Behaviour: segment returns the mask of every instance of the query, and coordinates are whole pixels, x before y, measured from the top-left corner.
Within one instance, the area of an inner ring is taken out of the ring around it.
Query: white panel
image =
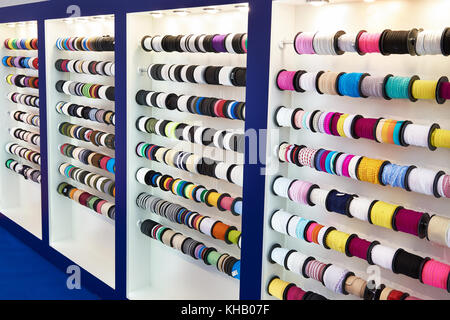
[[[326,189],[337,189],[345,192],[402,205],[406,208],[450,217],[448,210],[450,199],[440,199],[416,193],[410,193],[399,188],[384,187],[315,171],[310,168],[299,168],[292,164],[278,164],[272,150],[282,141],[367,156],[373,158],[390,160],[394,163],[406,165],[412,164],[432,169],[441,169],[450,173],[449,149],[440,149],[433,152],[425,148],[413,147],[406,148],[360,139],[356,141],[302,130],[296,131],[286,128],[276,131],[271,117],[277,106],[301,107],[309,112],[316,109],[347,113],[360,114],[366,117],[380,117],[412,121],[418,124],[430,124],[437,121],[444,129],[450,129],[450,110],[447,103],[439,105],[434,101],[419,100],[415,103],[403,100],[389,101],[373,98],[366,99],[334,96],[311,93],[281,92],[275,86],[276,75],[280,69],[316,71],[322,70],[344,72],[367,72],[373,75],[385,75],[389,73],[400,76],[411,76],[417,73],[422,79],[436,80],[443,75],[449,76],[450,59],[441,55],[420,57],[405,55],[393,55],[386,57],[379,54],[360,56],[355,53],[346,53],[340,56],[297,55],[291,44],[280,50],[279,41],[292,41],[298,31],[339,30],[354,32],[364,29],[370,32],[380,32],[385,29],[400,30],[418,28],[443,30],[448,24],[448,18],[441,12],[447,12],[450,7],[449,1],[378,1],[369,4],[361,2],[327,5],[320,7],[274,3],[272,22],[270,93],[269,104],[269,127],[272,132],[269,144],[268,160],[275,165],[273,173],[313,182]],[[407,234],[383,228],[333,213],[327,213],[323,208],[302,206],[272,195],[269,190],[273,177],[268,175],[266,199],[265,255],[273,243],[278,242],[285,247],[292,248],[313,256],[324,262],[346,267],[367,280],[368,263],[358,258],[349,258],[340,253],[279,234],[268,227],[268,219],[275,208],[284,208],[303,217],[334,226],[343,232],[354,233],[370,241],[378,240],[383,244],[397,248],[401,248],[424,257],[428,256],[446,263],[450,263],[450,250],[443,247]],[[443,290],[422,284],[417,280],[401,275],[396,275],[387,270],[381,270],[382,283],[424,299],[448,299],[449,295]],[[314,280],[302,278],[271,264],[265,258],[263,280],[264,298],[270,298],[265,292],[265,284],[272,274],[277,274],[285,280],[294,282],[304,289],[314,291],[332,299],[352,299],[356,297],[336,295]]]
[[[8,129],[14,127],[18,127],[32,132],[39,133],[39,128],[20,122],[13,120],[8,113],[18,110],[24,111],[35,114],[39,114],[39,109],[33,107],[17,104],[12,102],[7,98],[7,94],[11,92],[17,92],[25,94],[39,95],[38,89],[30,88],[20,88],[8,84],[5,79],[8,74],[20,74],[30,76],[38,76],[38,70],[6,67],[2,64],[0,68],[0,93],[2,105],[2,110],[0,118],[0,193],[2,196],[0,200],[0,211],[9,218],[27,230],[40,239],[42,238],[41,212],[41,185],[26,179],[12,171],[5,166],[6,159],[14,159],[21,163],[40,170],[39,166],[20,157],[8,154],[5,150],[5,145],[10,142],[18,143],[20,145],[39,152],[39,147],[14,138],[10,134]],[[37,38],[37,24],[35,20],[28,22],[0,24],[0,59],[6,56],[23,56],[36,57],[38,53],[36,50],[7,50],[3,43],[8,38]]]
[[[190,8],[190,14],[186,16],[178,16],[169,11],[163,11],[163,17],[157,18],[147,12],[128,15],[127,24],[128,54],[128,99],[128,251],[127,290],[129,299],[237,299],[239,295],[239,281],[217,271],[214,266],[206,266],[202,261],[197,261],[142,234],[136,224],[138,220],[152,219],[197,240],[214,247],[220,252],[226,252],[240,259],[240,251],[235,245],[227,245],[222,241],[213,239],[183,225],[175,224],[166,219],[145,211],[136,207],[135,202],[137,195],[142,192],[148,192],[169,201],[180,204],[201,214],[210,216],[240,229],[241,219],[228,212],[222,212],[160,190],[144,186],[136,182],[135,175],[138,168],[145,167],[215,189],[221,192],[226,192],[235,197],[242,195],[242,188],[228,182],[190,173],[137,157],[135,150],[137,143],[143,141],[177,149],[198,153],[199,147],[189,143],[140,132],[135,128],[135,120],[142,115],[220,129],[245,129],[243,121],[195,115],[174,110],[164,110],[138,105],[135,101],[136,92],[140,89],[245,101],[245,88],[158,81],[151,81],[146,74],[139,74],[138,68],[146,68],[153,63],[197,65],[219,65],[244,67],[246,63],[246,55],[205,53],[185,53],[145,52],[140,45],[142,37],[146,35],[208,34],[237,32],[244,33],[247,29],[247,14],[239,11],[231,6],[223,6],[221,12],[214,14],[204,14],[200,8]],[[207,147],[204,156],[219,159],[222,155],[216,148]],[[243,157],[233,152],[226,152],[225,156],[240,162]]]
[[[57,102],[62,101],[102,108],[108,110],[115,110],[113,101],[66,95],[56,91],[55,85],[58,80],[68,80],[114,86],[114,77],[73,73],[65,73],[57,71],[55,67],[55,61],[59,59],[71,59],[105,61],[114,61],[114,52],[72,51],[61,51],[56,48],[56,40],[60,37],[94,37],[106,35],[114,36],[114,19],[110,16],[98,18],[86,17],[76,19],[46,20],[46,47],[47,99],[48,151],[50,243],[51,246],[113,288],[115,284],[115,230],[114,221],[57,193],[57,186],[62,182],[66,182],[74,186],[97,196],[110,202],[114,202],[114,198],[73,180],[62,176],[58,170],[60,163],[67,162],[86,170],[114,179],[114,175],[104,170],[92,166],[88,166],[76,160],[63,156],[57,147],[65,142],[107,155],[114,158],[114,151],[104,147],[97,147],[92,144],[67,137],[60,134],[58,130],[59,124],[65,121],[97,130],[114,133],[114,127],[99,123],[60,114],[55,109]]]

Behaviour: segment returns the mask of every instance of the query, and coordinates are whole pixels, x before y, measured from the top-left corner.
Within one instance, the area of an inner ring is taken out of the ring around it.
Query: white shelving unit
[[[262,290],[262,299],[274,299],[266,293],[267,282],[275,274],[284,280],[296,283],[303,289],[319,293],[330,299],[355,299],[355,297],[335,294],[316,281],[298,276],[267,260],[269,249],[275,243],[279,243],[284,247],[297,250],[307,255],[312,255],[322,262],[336,264],[355,272],[357,276],[367,279],[367,262],[357,258],[350,258],[340,253],[277,233],[270,228],[269,220],[275,209],[282,209],[323,224],[331,225],[344,232],[353,233],[370,241],[378,240],[383,244],[397,248],[401,248],[424,257],[431,257],[445,263],[450,263],[450,250],[414,236],[379,227],[362,221],[326,211],[318,206],[313,207],[303,206],[273,195],[270,190],[274,176],[281,175],[317,183],[321,188],[338,190],[401,205],[411,209],[449,217],[449,199],[429,196],[406,191],[398,188],[384,187],[316,171],[310,168],[300,168],[292,164],[279,163],[273,150],[283,141],[291,143],[367,156],[373,158],[390,160],[394,163],[407,165],[411,164],[450,173],[449,150],[441,148],[435,151],[417,147],[402,147],[386,144],[380,144],[364,139],[355,140],[288,128],[277,129],[273,121],[274,110],[279,106],[300,107],[309,112],[316,109],[402,120],[410,120],[415,123],[427,125],[436,122],[446,129],[450,129],[450,115],[449,102],[439,106],[435,101],[420,100],[414,103],[406,100],[387,100],[372,98],[365,99],[284,91],[276,89],[276,76],[280,69],[316,71],[323,70],[342,72],[367,72],[373,75],[383,75],[391,73],[400,76],[418,75],[423,79],[436,79],[449,73],[450,59],[442,55],[423,56],[367,54],[361,57],[355,53],[346,53],[341,56],[297,55],[290,43],[281,49],[279,45],[282,41],[292,41],[297,32],[321,30],[355,32],[363,29],[372,32],[380,32],[385,29],[404,30],[420,27],[429,30],[442,30],[449,25],[445,13],[450,7],[450,2],[439,1],[378,1],[371,3],[344,1],[320,7],[311,6],[299,1],[277,1],[273,3],[272,22],[268,129],[269,127],[268,158],[272,170],[266,181],[266,201]],[[380,277],[384,284],[423,299],[450,299],[449,294],[443,290],[422,284],[417,280],[380,268]]]
[[[15,92],[39,96],[39,89],[29,88],[21,88],[10,85],[5,81],[8,74],[19,74],[36,77],[38,76],[38,70],[6,67],[2,64],[0,67],[0,76],[1,80],[0,91],[1,101],[3,106],[0,118],[0,192],[2,196],[0,200],[0,212],[38,238],[42,240],[41,191],[41,185],[27,179],[5,167],[5,163],[7,159],[13,159],[21,163],[40,170],[39,166],[20,157],[7,153],[5,147],[7,143],[12,142],[39,152],[39,147],[28,143],[24,141],[13,138],[10,134],[8,129],[16,127],[39,133],[39,128],[20,122],[13,120],[8,113],[19,110],[34,114],[39,114],[39,109],[11,102],[7,97],[8,93]],[[16,56],[37,57],[38,53],[37,50],[10,50],[5,47],[4,41],[9,38],[37,38],[37,21],[27,21],[23,22],[0,24],[0,55],[2,59],[5,56]]]
[[[136,207],[136,197],[142,192],[153,194],[169,201],[183,205],[189,209],[220,220],[241,230],[241,219],[228,212],[221,212],[214,208],[175,196],[169,192],[141,185],[134,179],[138,168],[145,167],[203,185],[207,188],[228,193],[235,197],[242,195],[242,188],[224,181],[183,171],[139,157],[135,154],[135,146],[142,141],[185,151],[196,152],[192,144],[140,132],[135,127],[136,119],[142,115],[205,126],[217,129],[244,130],[244,121],[210,117],[138,105],[135,101],[137,90],[148,90],[245,101],[245,88],[173,82],[157,81],[152,80],[144,73],[138,72],[140,68],[146,68],[153,63],[227,66],[246,67],[246,54],[211,53],[145,52],[141,47],[141,39],[146,35],[213,34],[242,33],[247,32],[247,14],[230,5],[218,7],[220,11],[214,14],[208,13],[200,8],[186,8],[190,12],[183,16],[175,14],[172,10],[157,12],[144,12],[128,14],[127,21],[127,49],[128,88],[127,92],[128,110],[128,202],[127,225],[128,249],[127,294],[129,299],[239,299],[239,281],[217,271],[214,266],[205,266],[202,261],[197,261],[142,234],[136,223],[146,219],[151,219],[215,248],[220,252],[225,252],[239,259],[240,251],[238,247],[209,237],[183,225],[175,224],[166,219]],[[219,160],[224,156],[242,164],[243,156],[233,152],[226,152],[210,147],[205,147],[203,156]]]
[[[114,151],[105,147],[97,147],[92,144],[67,137],[60,134],[58,130],[59,124],[64,121],[109,133],[114,134],[114,126],[68,116],[58,113],[55,108],[59,101],[69,102],[86,106],[91,106],[114,111],[115,106],[114,101],[67,95],[59,92],[55,89],[55,85],[58,80],[68,80],[114,86],[114,77],[86,74],[59,72],[55,67],[55,62],[59,59],[70,59],[104,61],[114,61],[114,52],[80,51],[62,51],[56,48],[56,42],[57,38],[76,37],[98,37],[107,35],[114,36],[114,16],[96,16],[92,17],[70,18],[45,21],[46,43],[47,101],[48,141],[48,158],[50,245],[55,249],[113,288],[115,287],[115,228],[114,221],[57,193],[57,187],[61,182],[65,182],[108,201],[114,203],[114,198],[61,175],[58,170],[60,164],[66,162],[81,168],[114,180],[114,174],[92,166],[85,165],[79,161],[63,156],[58,147],[64,143],[68,143],[101,153],[114,158]]]

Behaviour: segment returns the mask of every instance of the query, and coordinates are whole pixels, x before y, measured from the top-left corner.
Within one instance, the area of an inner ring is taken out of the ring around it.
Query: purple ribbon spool
[[[226,37],[226,35],[217,35],[213,37],[212,42],[213,47],[215,51],[220,52],[227,52],[226,50],[224,41]]]

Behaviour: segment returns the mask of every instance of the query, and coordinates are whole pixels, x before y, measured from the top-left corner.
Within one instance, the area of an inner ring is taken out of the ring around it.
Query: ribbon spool
[[[413,56],[416,55],[415,46],[418,34],[418,30],[416,28],[406,31],[394,31],[387,29],[383,31],[380,37],[380,50],[381,54],[385,55],[396,54],[409,54]]]
[[[316,54],[321,55],[341,55],[345,52],[340,49],[338,43],[338,38],[346,33],[341,30],[334,33],[318,32],[314,35],[313,42],[313,47]]]
[[[443,54],[442,47],[442,40],[445,35],[445,29],[443,32],[427,31],[420,29],[418,34],[416,43],[415,50],[418,56],[425,55],[432,55]]]
[[[438,104],[442,104],[447,100],[440,96],[441,87],[443,82],[448,82],[448,78],[444,76],[441,76],[438,81],[422,80],[418,80],[414,81],[412,85],[411,92],[412,96],[416,99],[435,99]]]
[[[286,294],[290,287],[296,286],[292,283],[289,283],[282,280],[277,276],[273,276],[269,281],[267,287],[267,292],[268,294],[277,298],[280,300],[287,300]]]
[[[359,36],[357,44],[358,52],[361,56],[362,55],[366,53],[379,53],[380,51],[380,40],[381,34],[371,34],[367,33],[364,29]]]
[[[313,54],[317,53],[314,50],[313,44],[314,36],[316,34],[309,32],[298,32],[294,38],[293,44],[295,52],[298,54]]]
[[[395,77],[393,76],[386,79],[384,95],[390,98],[389,100],[393,98],[398,99],[408,99],[413,102],[417,101],[412,94],[412,86],[415,80],[421,80],[416,74],[410,78],[404,77]]]

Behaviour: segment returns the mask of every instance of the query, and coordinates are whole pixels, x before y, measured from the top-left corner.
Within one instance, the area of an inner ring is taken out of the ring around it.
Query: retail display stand
[[[445,72],[450,51],[450,32],[443,13],[449,11],[448,1],[339,1],[320,7],[293,1],[249,0],[246,4],[231,0],[75,1],[44,2],[1,9],[0,30],[1,75],[0,95],[4,105],[0,118],[0,224],[64,271],[71,265],[80,266],[82,286],[107,299],[277,299],[288,300],[363,299],[369,300],[448,299],[448,225],[449,169],[448,156],[450,122],[447,108],[450,86]],[[369,288],[372,279],[379,285]]]
[[[392,205],[400,205],[423,216],[419,226],[419,234],[427,223],[428,214],[443,217],[442,227],[446,230],[448,199],[444,197],[437,198],[433,196],[355,180],[314,169],[307,165],[300,167],[294,163],[280,162],[279,146],[283,143],[303,145],[309,148],[332,150],[379,159],[388,159],[392,164],[411,165],[435,171],[433,178],[440,169],[449,173],[448,149],[442,148],[432,151],[425,147],[411,146],[405,147],[390,143],[379,143],[362,138],[358,139],[311,131],[309,122],[297,131],[290,123],[278,128],[276,116],[278,107],[284,106],[290,109],[301,108],[306,112],[317,110],[361,115],[366,118],[408,120],[415,125],[422,125],[429,133],[431,124],[436,122],[445,130],[450,126],[446,104],[438,104],[431,93],[432,99],[413,102],[408,99],[356,98],[334,94],[318,94],[316,90],[300,92],[279,89],[276,82],[277,76],[281,69],[290,70],[350,72],[366,72],[373,76],[393,75],[407,77],[417,74],[422,79],[437,79],[446,75],[444,66],[448,65],[448,58],[442,54],[426,55],[394,54],[368,53],[361,55],[356,52],[342,52],[338,54],[299,54],[294,49],[301,43],[293,40],[299,32],[321,32],[335,35],[336,41],[343,33],[358,35],[361,29],[373,34],[385,30],[410,30],[414,28],[429,30],[444,30],[446,26],[445,18],[437,13],[448,5],[443,1],[422,2],[410,1],[393,2],[381,1],[374,3],[353,2],[335,4],[318,8],[303,4],[290,4],[279,2],[273,3],[268,127],[269,132],[268,149],[268,161],[272,170],[266,181],[266,199],[262,298],[269,298],[266,288],[270,280],[275,275],[288,282],[294,282],[305,291],[312,291],[330,299],[355,299],[362,298],[351,294],[345,296],[339,288],[334,291],[313,279],[285,269],[273,260],[271,255],[274,243],[278,243],[282,248],[293,249],[308,257],[312,257],[325,264],[329,263],[352,272],[364,280],[375,280],[393,289],[423,299],[448,299],[448,292],[378,266],[371,266],[365,261],[334,250],[327,250],[323,246],[280,233],[272,218],[274,211],[281,209],[305,219],[313,220],[322,225],[331,226],[348,234],[354,234],[371,242],[377,239],[382,245],[395,249],[401,248],[420,257],[428,257],[448,264],[448,244],[441,244],[401,231],[394,231],[390,222],[366,221],[366,217],[346,217],[345,210],[338,214],[333,210],[328,211],[324,202],[330,190],[338,190],[344,198],[354,194],[359,198],[380,200]],[[321,187],[307,197],[312,203],[302,204],[277,195],[273,184],[277,176],[310,182]],[[336,206],[338,193],[329,195],[330,206]],[[278,121],[289,120],[280,112]],[[378,212],[376,206],[372,211],[372,221]],[[349,211],[358,212],[353,206]],[[300,52],[307,49],[297,47]],[[336,275],[332,269],[329,274]],[[383,256],[389,261],[388,254]]]

